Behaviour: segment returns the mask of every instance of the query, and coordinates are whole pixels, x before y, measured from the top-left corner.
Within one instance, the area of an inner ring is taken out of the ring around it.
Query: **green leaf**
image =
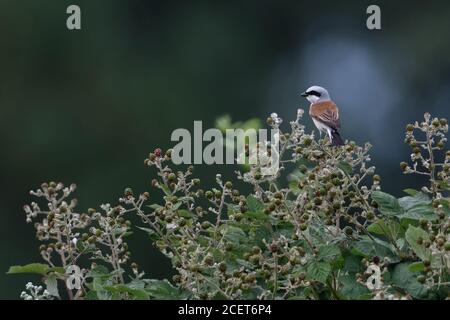
[[[62,267],[50,267],[49,269],[48,267],[47,273],[53,272],[61,274],[65,274],[65,269]]]
[[[122,284],[117,284],[113,286],[104,286],[104,290],[105,289],[115,295],[117,295],[121,293],[127,293],[131,298],[135,298],[137,300],[149,300],[150,297],[146,290],[142,288],[135,288],[127,284],[126,285]]]
[[[187,210],[181,209],[177,211],[178,216],[185,218],[188,218],[189,219],[194,217],[194,214],[191,212]]]
[[[260,246],[261,247],[265,246],[263,239],[267,242],[265,243],[270,243],[272,240],[273,235],[272,235],[271,231],[268,226],[262,225],[255,228],[250,231],[250,232],[252,239],[254,239],[256,245]]]
[[[375,241],[367,239],[361,240],[356,243],[351,251],[355,254],[370,258],[371,257],[377,256],[381,258],[386,258],[392,263],[400,261],[399,257],[393,253],[388,243],[380,240]]]
[[[166,195],[170,195],[172,194],[170,189],[169,186],[165,185],[167,184],[161,183],[159,185],[160,187]]]
[[[392,220],[385,220],[381,219],[371,224],[367,229],[370,232],[374,234],[385,236],[385,237],[390,238],[396,239],[400,236],[403,236],[404,232],[405,232],[403,227],[397,222],[391,219]]]
[[[423,272],[425,267],[423,263],[424,262],[414,262],[409,265],[409,271],[414,273],[417,272]]]
[[[347,162],[343,161],[341,161],[338,166],[338,168],[345,172],[346,174],[351,175],[353,173],[353,169],[351,165]]]
[[[265,214],[262,212],[247,212],[243,214],[244,217],[249,219],[256,220],[265,221],[269,219],[269,216]]]
[[[289,188],[294,195],[298,195],[300,192],[300,188],[298,187],[298,183],[295,181],[290,181],[289,184]]]
[[[405,213],[400,216],[402,219],[405,218],[417,220],[423,219],[430,220],[435,220],[438,218],[433,209],[431,205],[431,201],[427,195],[421,192],[417,192],[414,196],[409,196],[398,199],[400,205],[404,209]]]
[[[54,296],[59,298],[58,286],[57,279],[55,274],[52,274],[45,278],[45,280],[46,288],[50,295]]]
[[[145,287],[146,292],[154,299],[165,300],[175,300],[183,298],[183,294],[179,288],[173,286],[169,281],[165,280],[146,280],[147,285]]]
[[[361,262],[362,258],[358,256],[353,255],[350,250],[345,250],[344,252],[343,250],[344,264],[344,269],[348,272],[352,274],[358,273],[363,271],[362,265]]]
[[[420,228],[410,225],[407,230],[405,234],[405,236],[406,240],[412,249],[418,257],[422,260],[431,260],[431,250],[427,248],[422,244],[422,245],[418,243],[419,239],[426,240],[430,239],[429,238],[429,234],[424,230]]]
[[[228,225],[224,225],[224,231],[223,229],[224,235],[224,239],[237,244],[242,241],[247,239],[246,235],[243,230],[237,227],[232,226]]]
[[[322,260],[327,261],[325,262],[330,262],[336,259],[341,253],[339,247],[338,247],[334,245],[325,245],[321,247],[320,248],[317,257]]]
[[[410,265],[407,263],[401,263],[396,265],[392,273],[391,282],[399,287],[404,289],[415,298],[418,299],[425,297],[427,293],[427,289],[421,284],[417,280],[417,275],[410,271]]]
[[[162,206],[158,204],[154,204],[146,206],[148,207],[155,210],[161,208],[162,208]]]
[[[407,194],[411,196],[415,196],[415,195],[420,192],[414,189],[409,188],[407,189],[402,190]]]
[[[136,227],[139,229],[147,233],[150,239],[150,240],[155,241],[159,239],[159,237],[156,232],[152,229],[144,227]]]
[[[364,300],[370,298],[371,294],[368,288],[362,284],[357,282],[354,276],[346,275],[339,278],[342,285],[342,289],[340,291],[345,297],[346,298],[350,300]]]
[[[400,205],[398,200],[393,196],[383,192],[379,191],[374,191],[372,194],[372,198],[379,206],[379,211],[384,214],[389,215],[399,215],[405,212],[403,209]]]
[[[256,212],[260,212],[264,210],[264,206],[262,202],[260,201],[255,197],[251,195],[247,197],[247,204],[249,211]]]
[[[49,266],[45,264],[37,263],[33,263],[26,265],[22,266],[18,265],[14,266],[11,266],[8,271],[7,274],[15,274],[28,273],[32,273],[44,275],[48,272],[49,268]]]
[[[331,265],[327,262],[322,262],[312,261],[307,268],[307,278],[311,280],[317,281],[322,283],[326,283],[326,281],[331,272]]]
[[[399,203],[405,210],[405,211],[409,210],[418,205],[427,205],[431,203],[431,201],[427,195],[421,192],[420,192],[418,193],[417,193],[413,196],[408,196],[398,199]]]
[[[108,268],[102,265],[98,265],[88,272],[87,277],[98,278],[105,278],[110,276],[110,272],[109,272]]]

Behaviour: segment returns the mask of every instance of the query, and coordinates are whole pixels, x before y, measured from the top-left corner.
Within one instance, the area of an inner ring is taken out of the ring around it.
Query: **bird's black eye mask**
[[[306,92],[307,95],[313,95],[319,97],[321,97],[321,94],[318,92],[313,90],[311,91]]]

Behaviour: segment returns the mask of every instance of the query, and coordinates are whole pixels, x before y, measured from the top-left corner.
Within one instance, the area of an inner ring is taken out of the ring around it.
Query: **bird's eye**
[[[319,97],[321,97],[321,94],[318,92],[313,90],[306,93],[309,95],[313,95]]]

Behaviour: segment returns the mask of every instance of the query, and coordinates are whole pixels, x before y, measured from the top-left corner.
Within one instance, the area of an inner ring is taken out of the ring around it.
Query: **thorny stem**
[[[430,134],[427,130],[426,135],[426,143],[430,159],[430,166],[429,164],[430,172],[430,185],[433,197],[435,197],[437,192],[436,188],[435,171],[436,170],[434,162],[434,154],[431,139]]]

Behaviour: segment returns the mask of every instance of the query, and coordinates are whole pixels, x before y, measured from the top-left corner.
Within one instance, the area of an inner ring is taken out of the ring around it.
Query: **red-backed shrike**
[[[333,146],[338,146],[345,145],[339,134],[338,130],[340,127],[339,111],[336,105],[331,99],[328,92],[325,88],[318,86],[312,86],[300,95],[306,98],[311,103],[309,113],[312,118],[315,125],[320,132],[326,132]]]

